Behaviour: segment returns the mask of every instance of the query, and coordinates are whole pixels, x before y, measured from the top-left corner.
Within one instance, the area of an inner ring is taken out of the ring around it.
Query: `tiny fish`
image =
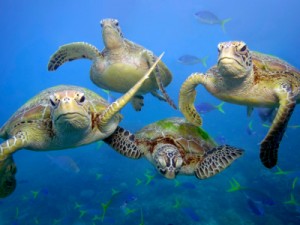
[[[193,208],[187,207],[181,209],[183,212],[185,214],[191,219],[194,221],[199,222],[200,220],[200,218],[196,213]]]
[[[225,113],[222,107],[224,104],[224,102],[222,102],[218,105],[214,105],[210,103],[204,102],[205,103],[201,103],[195,106],[196,110],[201,114],[204,114],[212,111],[217,109],[219,111],[222,113]]]
[[[112,95],[111,92],[111,91],[104,89],[101,90],[107,94],[107,102],[110,104],[116,101],[117,98]]]
[[[253,129],[253,121],[251,120],[248,124],[247,128],[246,129],[247,134],[251,136],[251,135],[255,135],[256,133]]]
[[[263,122],[268,122],[272,123],[273,120],[277,112],[277,108],[269,108],[261,107],[257,109],[258,113],[258,115],[262,121]]]
[[[209,11],[199,11],[195,13],[195,16],[200,23],[212,25],[218,24],[221,25],[223,31],[225,32],[225,23],[229,22],[231,20],[230,18],[222,20],[218,18],[215,14]]]
[[[247,205],[250,211],[255,214],[255,215],[260,216],[264,215],[264,210],[263,206],[259,203],[257,203],[250,199],[247,199]]]
[[[204,67],[207,67],[207,63],[206,62],[208,57],[207,56],[202,58],[199,58],[195,56],[186,54],[187,55],[182,55],[182,56],[178,58],[178,62],[185,65],[193,65],[201,63]]]
[[[56,165],[63,170],[67,172],[79,173],[80,171],[80,169],[77,164],[71,157],[67,156],[58,156],[54,157],[49,155],[47,155],[49,159],[50,159],[52,163]]]
[[[260,204],[271,206],[275,204],[274,200],[271,197],[264,193],[258,190],[252,189],[247,188],[247,189],[242,190],[242,191],[248,199],[250,199],[255,202],[262,203]]]
[[[226,139],[223,135],[221,135],[217,136],[216,138],[214,138],[216,142],[220,145],[222,145],[226,144],[227,140]]]

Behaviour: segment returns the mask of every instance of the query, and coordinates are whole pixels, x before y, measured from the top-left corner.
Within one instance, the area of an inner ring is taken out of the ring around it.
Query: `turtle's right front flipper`
[[[82,59],[86,58],[92,60],[93,60],[98,57],[102,57],[101,52],[94,46],[84,42],[75,42],[73,43],[67,44],[60,47],[50,58],[48,65],[48,69],[49,71],[53,71],[66,62],[78,59]]]
[[[15,175],[17,170],[12,156],[11,155],[4,160],[0,161],[0,198],[4,198],[8,196],[15,190],[16,186],[16,182]]]
[[[215,175],[219,173],[229,166],[234,161],[238,158],[241,157],[244,151],[241,149],[237,148],[227,145],[222,145],[214,148],[207,152],[203,161],[199,163],[198,167],[196,168],[195,173],[196,177],[200,179],[205,179]]]
[[[200,84],[204,84],[205,75],[197,73],[193,73],[185,80],[180,89],[179,100],[179,108],[182,114],[183,114],[187,121],[197,126],[201,126],[202,124],[202,119],[195,107],[194,104],[196,96],[196,90],[195,90],[199,83]]]
[[[0,144],[0,162],[4,160],[16,151],[20,149],[25,148],[27,145],[27,136],[25,132],[21,132],[21,131],[14,136],[8,139]]]
[[[141,157],[142,153],[135,141],[135,136],[132,134],[127,130],[118,126],[114,133],[112,135],[105,139],[103,141],[108,144],[114,149],[120,153],[121,154],[127,157],[137,159]]]

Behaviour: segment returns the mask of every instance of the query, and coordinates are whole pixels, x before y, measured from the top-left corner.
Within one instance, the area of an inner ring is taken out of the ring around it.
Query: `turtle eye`
[[[79,102],[82,103],[85,101],[85,96],[84,95],[80,98]]]
[[[80,103],[83,103],[85,100],[86,99],[84,93],[77,93],[76,96],[76,101]]]
[[[54,100],[50,99],[50,102],[53,107],[57,106],[56,105],[53,101]]]
[[[240,51],[243,52],[247,50],[247,46],[245,45],[244,44],[242,48],[240,48]]]
[[[52,95],[51,97],[50,95],[49,101],[50,99],[50,104],[54,107],[56,107],[60,101],[58,98]]]
[[[103,20],[100,21],[100,26],[103,27]]]
[[[118,20],[114,20],[114,24],[117,26],[119,26],[119,24]]]
[[[223,45],[222,44],[218,44],[217,48],[218,52],[219,54],[223,48]]]

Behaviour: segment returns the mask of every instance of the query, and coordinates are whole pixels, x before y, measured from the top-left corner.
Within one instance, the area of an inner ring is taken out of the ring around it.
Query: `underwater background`
[[[280,147],[278,166],[270,170],[263,167],[259,159],[259,144],[268,130],[269,123],[261,120],[257,109],[247,118],[246,107],[226,103],[222,105],[223,113],[215,107],[221,103],[202,87],[198,85],[196,105],[203,108],[203,128],[220,144],[225,143],[245,149],[245,155],[236,161],[227,169],[214,177],[204,180],[199,180],[194,176],[179,176],[174,180],[168,180],[162,177],[146,159],[133,160],[124,157],[102,142],[91,144],[83,147],[59,151],[35,152],[24,150],[17,152],[14,156],[18,171],[16,176],[17,187],[14,193],[5,199],[0,199],[0,225],[67,224],[77,225],[100,224],[155,224],[159,225],[206,224],[212,225],[223,224],[260,224],[285,225],[300,224],[300,150],[300,106],[296,107]],[[171,98],[178,104],[179,89],[184,80],[193,72],[204,72],[217,62],[217,44],[224,41],[239,40],[245,41],[250,49],[280,57],[300,69],[299,53],[300,47],[300,16],[299,12],[300,4],[299,0],[247,0],[243,1],[229,0],[100,0],[86,0],[82,1],[60,0],[15,0],[0,2],[1,27],[0,44],[1,53],[0,112],[0,121],[1,127],[16,110],[32,97],[44,89],[60,84],[70,84],[86,87],[107,98],[107,94],[89,80],[90,60],[78,60],[64,65],[55,72],[47,72],[48,59],[61,45],[73,42],[82,41],[95,45],[99,50],[103,48],[101,33],[100,20],[106,18],[115,18],[119,20],[124,37],[153,51],[157,55],[165,51],[163,60],[173,73],[173,81],[166,89]],[[148,124],[169,117],[182,117],[181,111],[172,109],[167,103],[159,101],[148,94],[145,98],[145,105],[141,112],[136,112],[129,103],[122,111],[124,118],[120,125],[134,132]],[[218,17],[220,21],[228,19],[224,26],[200,23],[195,14],[201,11],[209,11]],[[192,57],[181,57],[191,55],[201,59],[207,58],[205,62],[188,65]],[[249,191],[234,191],[239,185],[247,187]],[[121,96],[117,93],[109,93],[115,97]]]

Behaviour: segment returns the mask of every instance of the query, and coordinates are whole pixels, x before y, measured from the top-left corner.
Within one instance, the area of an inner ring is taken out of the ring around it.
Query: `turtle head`
[[[100,24],[102,28],[102,35],[104,44],[107,49],[115,49],[120,47],[123,43],[123,37],[119,24],[118,20],[114,19],[104,19],[100,21]]]
[[[52,118],[53,125],[57,131],[66,132],[84,130],[88,129],[91,125],[91,115],[88,109],[87,101],[84,93],[80,91],[74,90],[67,90],[53,93],[49,98],[51,108]]]
[[[219,54],[218,59],[218,69],[220,73],[224,78],[233,79],[238,79],[242,78],[242,79],[247,77],[252,69],[252,57],[250,52],[247,46],[244,42],[240,41],[235,41],[231,42],[223,42],[218,44],[218,50]]]
[[[157,145],[154,150],[154,154],[153,158],[156,166],[159,172],[167,178],[170,179],[174,179],[179,172],[181,168],[183,161],[183,160],[179,151],[177,147],[173,145],[169,144],[160,144],[162,145]]]

